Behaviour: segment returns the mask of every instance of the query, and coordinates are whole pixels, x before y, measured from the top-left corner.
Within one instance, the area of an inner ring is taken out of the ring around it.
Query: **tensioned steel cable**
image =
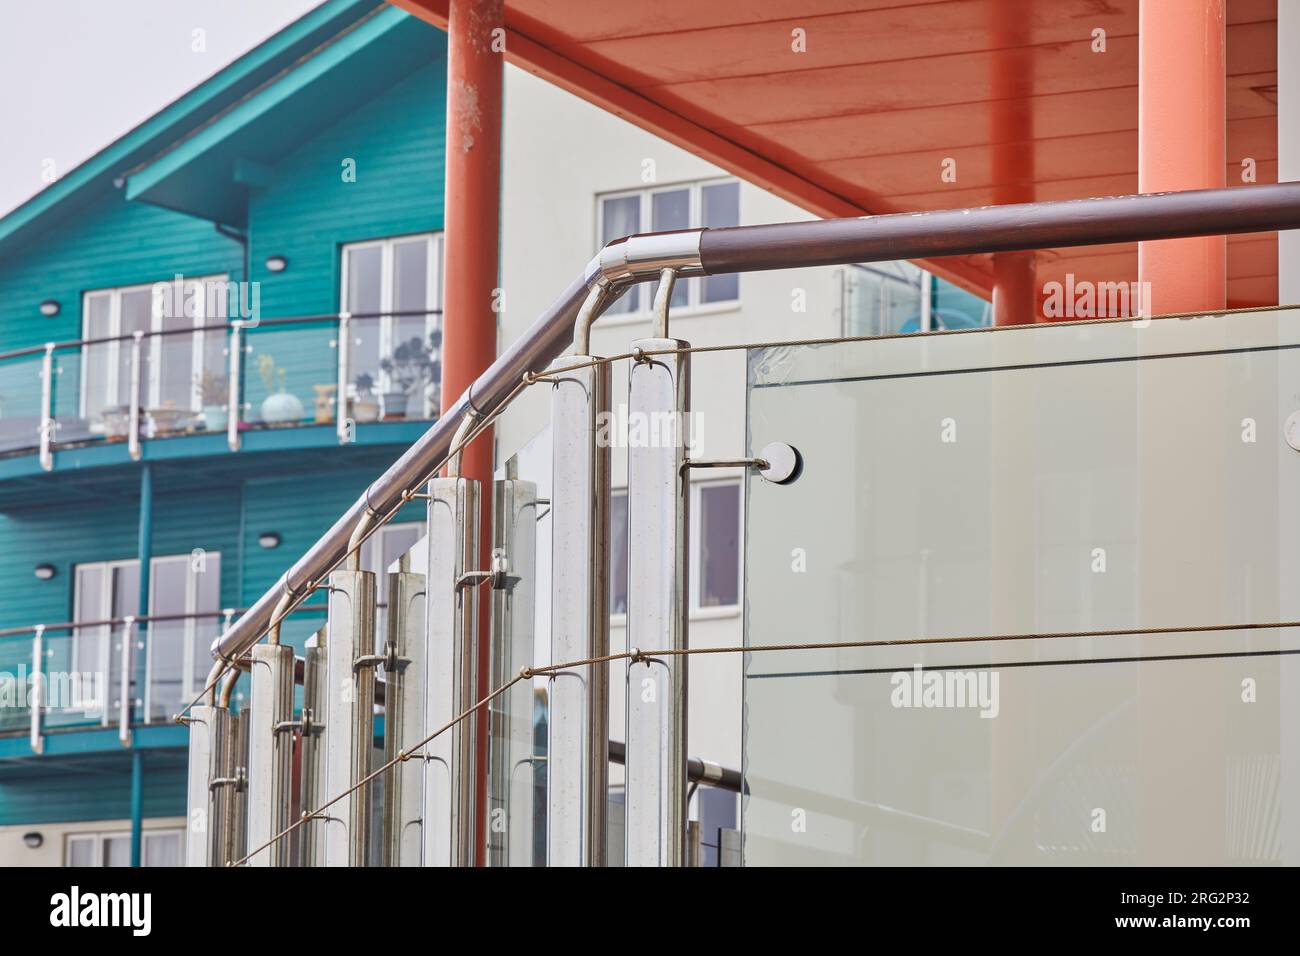
[[[1238,623],[1219,625],[1194,625],[1153,628],[1114,629],[1106,631],[1073,631],[932,637],[835,642],[801,642],[744,646],[740,645],[713,647],[643,650],[634,647],[628,651],[580,659],[563,663],[521,668],[520,672],[430,734],[375,769],[352,785],[313,810],[303,812],[299,819],[238,860],[229,862],[229,867],[242,865],[326,810],[402,762],[423,756],[417,751],[483,708],[521,681],[587,666],[605,664],[623,660],[634,662],[669,656],[879,648],[1101,637],[1164,636],[1175,634],[1268,630],[1300,627],[1300,621]]]
[[[824,650],[1094,637],[1113,637],[1278,629],[1300,626],[1300,621],[1288,621],[1086,631],[981,635],[842,642],[805,642],[765,645],[628,651],[604,656],[522,669],[520,673],[408,750],[404,751],[313,811],[304,811],[302,817],[269,841],[230,865],[242,864],[397,764],[419,755],[412,752],[424,746],[483,707],[521,680],[569,669],[624,660],[635,662],[646,658],[702,654],[753,653],[771,651]],[[653,355],[701,353],[858,342],[914,337],[915,333],[901,333],[884,336],[843,336],[634,351],[606,357],[592,357],[537,373],[527,372],[492,414],[485,416],[418,484],[424,484],[501,415],[525,387],[544,382],[557,382],[563,373],[625,360],[638,361]],[[399,509],[414,498],[413,489],[407,489],[398,505],[383,516],[376,515],[374,524],[363,533],[357,546],[393,518]],[[1237,309],[1211,313],[1177,313],[1154,317],[1163,319],[1284,310],[1293,307],[1281,306],[1271,309]],[[308,587],[280,616],[272,619],[269,631],[295,610],[298,604],[322,585],[319,581]],[[1144,322],[1152,320],[1141,316],[1068,323],[1068,326]],[[983,328],[937,331],[934,335],[982,334],[996,329]],[[220,675],[184,709],[188,711],[222,680]],[[357,549],[349,548],[325,573],[335,569]]]
[[[349,548],[314,582],[310,582],[279,616],[273,616],[267,628],[268,632],[272,631],[299,608],[300,604],[326,583],[329,574],[338,568],[376,532],[392,520],[403,506],[416,499],[416,493],[412,487],[404,492],[399,503],[384,515],[375,515],[373,522],[361,535],[355,548]],[[529,382],[523,380],[515,386],[495,412],[486,416],[471,429],[461,442],[450,448],[445,456],[416,483],[416,487],[427,483],[463,449],[470,444],[500,416]],[[225,665],[205,686],[199,693],[174,716],[176,723],[184,723],[187,713],[216,688],[235,665],[235,661],[225,661]]]

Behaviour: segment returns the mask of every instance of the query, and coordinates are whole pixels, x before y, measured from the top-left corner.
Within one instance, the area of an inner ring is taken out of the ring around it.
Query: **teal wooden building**
[[[376,0],[329,0],[172,104],[0,220],[0,864],[166,864],[182,859],[186,729],[171,719],[201,688],[211,662],[207,647],[231,615],[255,600],[428,425],[437,408],[446,46],[444,33]],[[410,546],[419,531],[414,517],[386,527],[364,558],[376,569]],[[310,607],[286,624],[286,641],[299,645],[324,622]]]

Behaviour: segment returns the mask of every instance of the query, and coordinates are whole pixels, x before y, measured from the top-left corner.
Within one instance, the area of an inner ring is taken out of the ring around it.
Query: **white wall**
[[[502,281],[506,301],[500,324],[500,345],[512,343],[584,267],[598,249],[597,195],[611,192],[725,176],[724,171],[518,69],[507,66],[504,127]],[[837,287],[833,269],[814,269],[750,274],[740,278],[740,307],[673,318],[670,333],[697,346],[838,335]],[[741,655],[708,655],[691,659],[689,753],[740,768]],[[745,352],[695,354],[692,372],[692,405],[702,426],[701,458],[743,457],[745,450]],[[498,461],[503,461],[547,424],[547,390],[539,387],[526,394],[497,428]],[[801,210],[746,183],[741,184],[741,224],[811,219]],[[593,332],[593,353],[607,355],[625,352],[634,339],[650,335],[649,319],[620,316],[598,322]],[[690,635],[691,646],[739,645],[743,641],[738,611],[693,617]],[[614,405],[627,401],[627,373],[621,362],[614,369]],[[622,699],[616,694],[611,713],[611,736],[622,740],[624,720]],[[614,487],[625,486],[626,454],[615,452]],[[614,651],[625,650],[623,627],[615,626],[610,640]],[[806,311],[791,308],[797,288],[806,296]],[[611,675],[612,686],[622,691],[623,670],[617,666]],[[654,181],[642,179],[648,161],[653,161]],[[736,473],[710,472],[712,480]]]
[[[130,831],[130,821],[123,819],[66,823],[42,823],[0,827],[0,866],[64,866],[66,838],[80,834]],[[163,818],[150,818],[142,821],[145,832],[163,829],[185,829],[185,817]],[[31,849],[24,844],[23,835],[34,832],[41,834],[43,841],[39,848]]]

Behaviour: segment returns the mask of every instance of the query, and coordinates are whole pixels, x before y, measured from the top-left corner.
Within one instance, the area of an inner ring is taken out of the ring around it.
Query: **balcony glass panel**
[[[1300,457],[1287,443],[1288,419],[1300,409],[1300,313],[1273,311],[1244,315],[1030,327],[752,352],[749,389],[750,453],[775,440],[795,445],[803,456],[803,474],[788,486],[750,479],[746,531],[746,619],[744,852],[746,864],[1293,864],[1300,861],[1299,630],[1233,627],[1300,620]],[[764,644],[911,641],[891,646],[762,651]]]

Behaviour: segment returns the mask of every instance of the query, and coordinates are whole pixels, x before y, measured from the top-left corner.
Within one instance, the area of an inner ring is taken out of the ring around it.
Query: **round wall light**
[[[22,839],[25,846],[32,849],[38,849],[43,845],[44,839],[42,833],[35,831],[31,831],[23,834]]]
[[[258,545],[264,549],[273,549],[278,547],[281,542],[281,536],[275,532],[264,532],[258,535]]]
[[[280,256],[270,256],[265,261],[265,266],[267,270],[273,273],[279,273],[286,270],[288,263],[287,258]]]
[[[53,317],[58,315],[61,310],[61,304],[56,300],[51,299],[40,302],[39,309],[41,315],[47,317]]]
[[[35,566],[34,573],[38,580],[49,580],[55,577],[56,573],[56,569],[52,564],[45,563]]]

